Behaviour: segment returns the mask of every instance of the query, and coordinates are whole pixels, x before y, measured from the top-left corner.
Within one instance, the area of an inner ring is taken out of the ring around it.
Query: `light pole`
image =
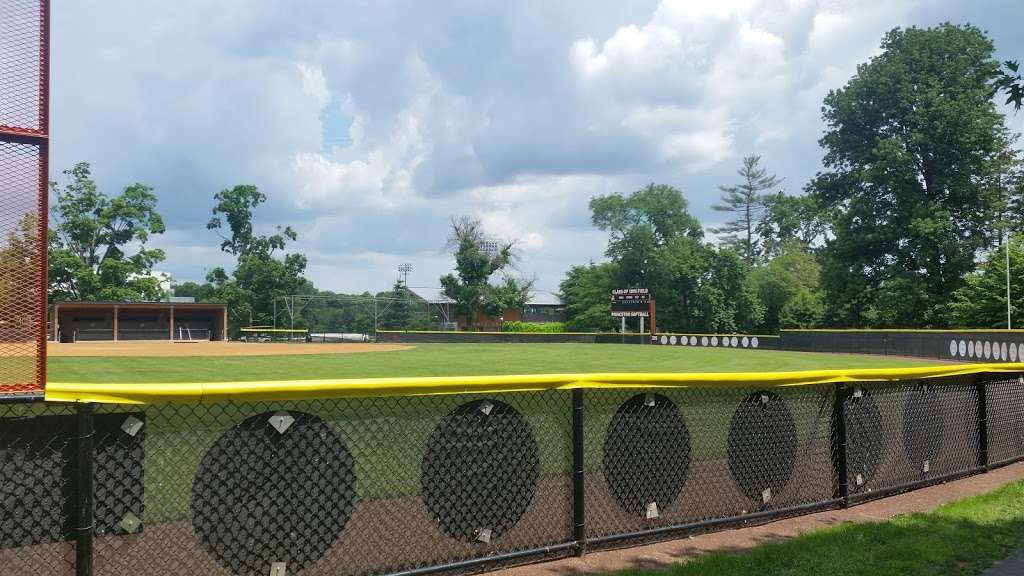
[[[1006,292],[1007,314],[1007,329],[1012,330],[1011,307],[1010,260],[1009,252],[1010,250],[1010,238],[1011,238],[1008,225],[1005,232],[1006,239],[1004,243],[1005,252],[1006,276]]]

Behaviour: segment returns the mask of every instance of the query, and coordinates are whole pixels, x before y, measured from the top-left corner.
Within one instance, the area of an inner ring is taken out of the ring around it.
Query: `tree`
[[[721,243],[734,249],[751,267],[759,261],[759,248],[755,234],[765,208],[761,193],[780,184],[782,180],[773,175],[769,175],[766,169],[761,167],[759,154],[744,157],[742,167],[736,172],[744,181],[734,186],[718,186],[723,193],[721,199],[723,204],[713,205],[714,210],[731,214],[736,217],[720,227],[710,229],[714,234],[726,234],[720,238]]]
[[[987,244],[992,231],[986,216],[991,215],[990,197],[983,192],[980,180],[994,156],[1007,146],[1007,132],[993,102],[991,84],[998,72],[991,41],[976,27],[945,24],[930,29],[895,29],[884,36],[881,53],[858,67],[857,74],[841,89],[829,92],[823,108],[827,130],[820,142],[825,149],[825,170],[807,187],[816,200],[834,214],[831,238],[823,250],[823,279],[830,322],[848,326],[941,326],[952,293],[963,284],[964,274],[973,269],[975,252]]]
[[[615,319],[611,316],[610,303],[610,294],[619,273],[615,264],[608,262],[600,264],[591,263],[585,266],[572,266],[560,284],[560,297],[565,304],[566,318],[566,329],[571,331],[588,332],[612,331],[615,327]]]
[[[219,192],[213,197],[217,201],[207,228],[218,232],[223,240],[221,250],[237,257],[236,267],[230,275],[222,268],[218,267],[208,272],[207,281],[214,286],[216,298],[228,304],[232,314],[244,324],[272,322],[274,296],[312,293],[314,290],[311,283],[303,277],[307,262],[306,256],[298,253],[285,253],[281,259],[276,254],[284,251],[288,242],[297,240],[297,233],[290,227],[276,227],[276,234],[262,235],[254,233],[253,210],[267,199],[255,186],[243,185]],[[222,234],[225,222],[229,231],[228,235]],[[237,330],[238,321],[231,325]]]
[[[818,204],[815,197],[809,195],[791,196],[781,192],[761,196],[764,207],[763,215],[757,226],[757,232],[762,257],[768,261],[780,255],[788,244],[796,242],[808,248],[825,241],[828,229],[827,217]]]
[[[447,244],[455,257],[456,273],[443,276],[440,280],[444,294],[456,303],[457,312],[465,316],[468,324],[475,329],[479,311],[494,317],[509,307],[523,308],[533,282],[519,281],[506,274],[501,284],[493,287],[489,282],[494,274],[507,270],[513,264],[515,243],[511,241],[499,242],[489,239],[485,234],[479,220],[463,216],[451,219],[451,233]]]
[[[1005,61],[1002,69],[996,79],[995,86],[997,89],[1005,92],[1007,96],[1004,104],[1013,105],[1018,112],[1022,105],[1022,99],[1024,99],[1024,82],[1019,71],[1019,63],[1016,61]]]
[[[688,205],[680,191],[669,186],[651,184],[646,187],[627,196],[617,194],[595,197],[590,202],[593,223],[598,229],[609,232],[609,239],[606,255],[619,265],[622,280],[627,279],[637,287],[651,287],[664,279],[654,254],[677,238],[682,237],[698,241],[703,238],[703,231],[698,221],[688,211]]]
[[[51,188],[56,200],[51,216],[51,232],[49,238],[49,261],[50,297],[54,300],[93,300],[130,301],[159,300],[165,298],[158,279],[150,276],[154,265],[165,259],[163,250],[146,248],[151,235],[164,233],[165,225],[156,209],[157,199],[150,187],[139,183],[126,187],[119,196],[109,197],[98,189],[91,176],[89,163],[81,162],[62,173],[71,180],[62,188],[51,182]]]
[[[968,275],[965,284],[954,293],[950,309],[950,325],[962,328],[1005,328],[1007,317],[1006,284],[1006,245],[989,253],[988,257],[978,270]],[[1011,317],[1014,328],[1024,325],[1024,308],[1021,304],[1021,299],[1024,295],[1024,235],[1014,235],[1009,245],[1011,292]]]
[[[985,195],[987,204],[991,207],[991,213],[986,218],[993,233],[989,237],[989,241],[984,248],[989,249],[1001,246],[1006,233],[1024,231],[1024,161],[1021,157],[1021,152],[1011,147],[1015,139],[1010,139],[1006,148],[997,153],[989,163],[986,171],[979,179],[981,192]]]
[[[767,333],[774,333],[783,328],[811,328],[819,325],[824,313],[824,304],[820,288],[820,266],[804,244],[794,239],[785,245],[778,256],[752,272],[751,281],[765,310],[763,322],[759,329]]]
[[[385,299],[383,303],[385,309],[380,315],[379,326],[384,329],[404,330],[410,328],[412,323],[411,294],[400,279],[394,285],[392,291],[381,294]]]
[[[725,333],[734,332],[751,332],[763,321],[764,308],[748,278],[749,265],[733,250],[726,247],[718,250],[711,250],[708,260],[708,265],[696,292],[697,309],[699,314],[695,328],[701,331]]]
[[[6,239],[0,246],[0,341],[11,342],[30,339],[35,321],[31,317],[37,302],[35,294],[34,280],[37,274],[37,262],[38,216],[30,211],[19,221],[16,228],[9,231]]]
[[[590,203],[593,221],[597,228],[610,232],[607,252],[612,262],[603,270],[575,268],[562,284],[571,318],[585,318],[588,325],[601,326],[599,315],[607,310],[610,288],[647,287],[656,301],[658,327],[665,331],[730,330],[751,329],[761,321],[761,308],[747,279],[749,266],[730,249],[718,250],[702,241],[703,232],[698,222],[687,210],[687,204],[680,191],[668,186],[652,185],[626,196],[619,194],[593,198]],[[602,296],[606,303],[600,306],[596,290],[602,281],[607,281],[607,288]]]
[[[190,297],[194,298],[196,302],[212,302],[216,300],[216,290],[214,286],[208,282],[198,283],[190,281],[172,285],[172,294],[176,297]]]

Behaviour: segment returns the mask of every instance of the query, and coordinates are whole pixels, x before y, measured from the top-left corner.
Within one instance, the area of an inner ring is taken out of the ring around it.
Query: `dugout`
[[[158,302],[136,303],[101,302],[62,302],[54,304],[51,319],[52,339],[58,342],[137,340],[160,341],[202,341],[226,339],[228,322],[226,304],[205,304]]]

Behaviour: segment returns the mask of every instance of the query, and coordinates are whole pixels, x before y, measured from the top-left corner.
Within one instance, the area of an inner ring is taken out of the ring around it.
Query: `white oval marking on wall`
[[[750,342],[749,338],[747,336],[743,336],[741,341],[742,347],[746,348],[749,346]]]
[[[759,344],[759,340],[756,336],[751,339],[751,346],[754,348],[758,348]]]

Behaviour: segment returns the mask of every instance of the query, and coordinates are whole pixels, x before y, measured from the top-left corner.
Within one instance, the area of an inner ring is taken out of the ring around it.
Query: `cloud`
[[[759,147],[774,141],[786,141],[803,125],[792,122],[793,117],[811,111],[808,121],[814,124],[824,85],[835,87],[839,77],[851,74],[854,62],[849,56],[864,58],[868,46],[877,45],[878,23],[901,15],[902,1],[868,9],[867,2],[832,3],[823,1],[793,0],[788,2],[741,0],[710,3],[664,0],[645,23],[623,25],[604,41],[588,37],[574,42],[567,55],[582,91],[622,118],[622,125],[652,142],[662,163],[682,164],[684,172],[701,172],[743,153],[749,142]],[[872,33],[850,47],[841,44],[866,30]],[[809,108],[803,106],[809,98],[818,103]]]
[[[448,8],[426,3],[354,3],[346,0],[180,1],[137,0],[128,4],[66,3],[54,9],[52,178],[78,160],[91,160],[100,188],[110,193],[136,181],[154,186],[171,232],[153,243],[167,250],[166,268],[179,279],[199,279],[214,265],[231,265],[217,250],[219,239],[205,228],[215,191],[240,183],[258,184],[271,200],[256,211],[258,228],[289,223],[300,233],[294,248],[309,255],[309,275],[321,288],[359,292],[390,287],[396,263],[413,262],[418,285],[432,285],[452,264],[442,249],[450,215],[478,216],[490,233],[521,240],[521,274],[537,277],[539,287],[554,290],[568,266],[602,258],[607,238],[590,225],[587,202],[593,195],[636,190],[653,181],[681,188],[696,216],[709,224],[721,217],[709,207],[717,201],[717,185],[733,183],[740,156],[755,153],[795,191],[820,168],[821,101],[828,90],[840,87],[877,49],[882,35],[894,26],[968,20],[990,30],[1004,60],[1024,55],[1024,40],[1012,24],[1024,18],[1024,5],[1006,2],[999,9],[949,0],[780,0],[548,2],[541,0],[499,3],[458,2]],[[1020,130],[1023,115],[1009,119]]]

